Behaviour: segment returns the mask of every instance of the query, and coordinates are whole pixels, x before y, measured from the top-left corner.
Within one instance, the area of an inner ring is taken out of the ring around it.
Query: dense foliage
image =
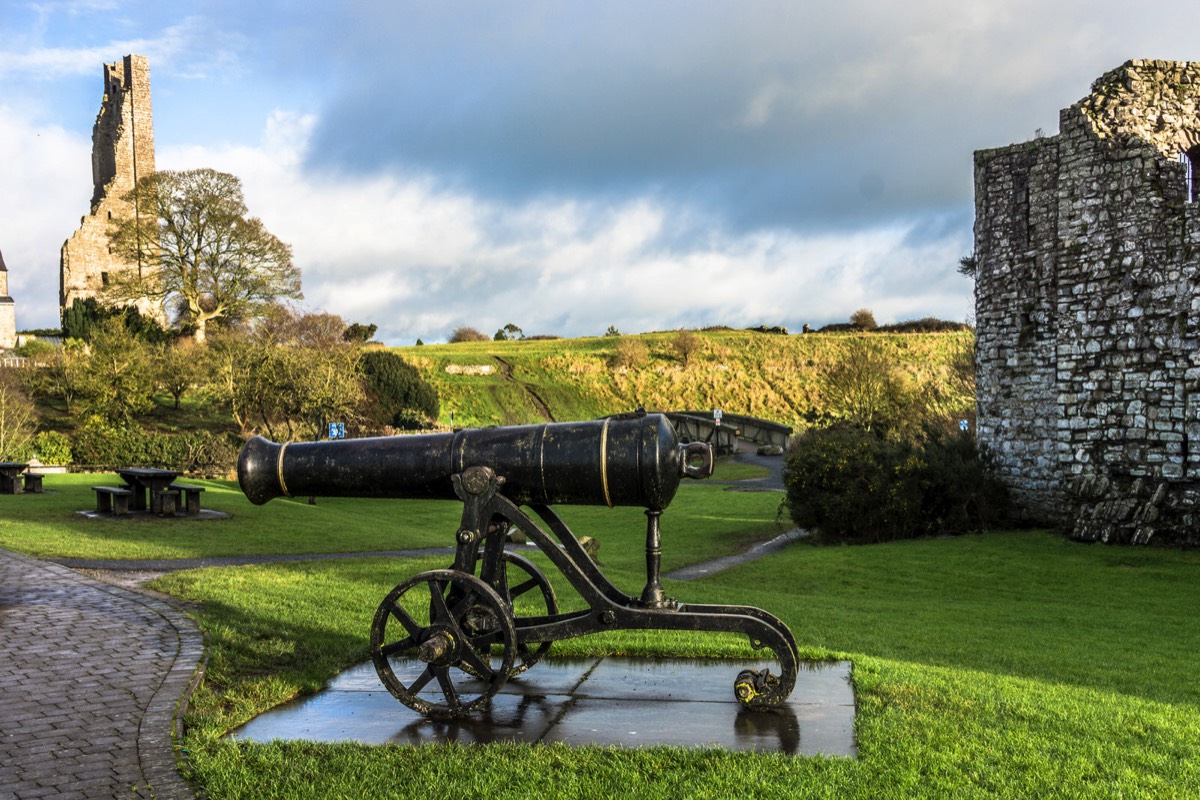
[[[109,470],[129,466],[158,467],[177,469],[189,473],[222,476],[228,472],[236,460],[237,450],[227,437],[206,431],[175,432],[149,431],[134,427],[109,425],[97,419],[80,428],[75,437],[73,451],[75,465],[91,469]]]
[[[451,344],[467,342],[485,341],[489,341],[490,338],[477,329],[467,326],[462,326],[454,330],[448,340]]]
[[[869,542],[911,538],[926,535],[978,531],[1000,524],[1004,519],[1006,503],[1003,488],[990,477],[971,434],[930,428],[920,438],[896,439],[848,425],[811,431],[798,438],[788,458],[784,474],[789,512],[796,525],[814,531],[825,541]]]
[[[437,391],[423,379],[420,372],[393,352],[382,350],[372,350],[361,353],[359,361],[366,387],[365,414],[381,425],[389,425],[398,428],[426,427],[429,420],[436,420],[440,411]]]
[[[135,306],[118,307],[102,305],[94,298],[75,298],[71,305],[63,313],[62,335],[67,338],[90,341],[94,333],[110,320],[119,319],[123,324],[124,330],[145,342],[161,344],[169,340],[172,335],[161,327],[153,318],[142,315]]]

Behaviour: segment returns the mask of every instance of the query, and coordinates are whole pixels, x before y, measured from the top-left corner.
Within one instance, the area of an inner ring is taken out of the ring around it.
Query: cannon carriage
[[[735,677],[733,692],[746,710],[782,705],[795,685],[797,646],[784,622],[755,607],[680,603],[666,596],[660,578],[661,546],[660,519],[683,478],[705,478],[712,473],[712,450],[704,443],[681,445],[665,416],[639,413],[593,421],[462,430],[439,434],[276,444],[257,436],[244,446],[238,462],[239,483],[247,497],[258,505],[278,496],[338,496],[458,499],[463,505],[451,568],[422,572],[399,583],[381,602],[371,623],[370,654],[382,682],[402,703],[430,717],[462,717],[483,709],[507,680],[533,667],[554,642],[607,630],[631,629],[727,632],[748,636],[754,648],[771,650],[781,671],[744,670]],[[640,506],[646,514],[646,583],[639,596],[628,595],[611,583],[552,506],[556,504]],[[514,529],[534,543],[583,600],[583,610],[561,611],[551,582],[532,561],[504,547]]]

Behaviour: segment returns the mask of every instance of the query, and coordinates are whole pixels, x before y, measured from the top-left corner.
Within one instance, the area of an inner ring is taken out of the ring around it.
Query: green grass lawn
[[[668,593],[685,602],[738,602],[764,607],[790,624],[805,656],[850,658],[858,703],[858,760],[657,748],[626,750],[553,746],[382,746],[243,743],[222,738],[229,729],[296,694],[314,691],[339,671],[366,658],[371,615],[390,587],[419,570],[447,566],[446,557],[301,562],[176,572],[154,585],[183,599],[204,631],[209,659],[206,680],[193,697],[185,736],[186,768],[210,798],[314,797],[898,797],[1194,797],[1200,795],[1200,552],[1080,545],[1044,532],[1014,532],[854,547],[792,546],[768,558],[689,583],[667,582]],[[193,554],[384,549],[449,543],[457,524],[457,504],[318,500],[317,506],[285,500],[254,508],[229,484],[211,481],[211,505],[232,514],[221,522],[75,520],[74,507],[89,507],[96,476],[72,476],[57,495],[0,497],[0,545],[37,554]],[[663,516],[666,570],[741,548],[776,533],[777,494],[688,485]],[[635,594],[643,581],[643,517],[637,509],[571,508],[564,515],[577,532],[599,538],[602,566],[620,587]],[[735,637],[623,632],[556,643],[550,654],[630,653],[749,656],[749,645]]]
[[[453,546],[462,508],[457,502],[416,500],[402,501],[352,498],[319,498],[313,506],[306,498],[276,499],[261,507],[250,504],[234,481],[188,479],[188,484],[203,486],[202,507],[229,514],[222,520],[147,517],[88,519],[77,512],[95,508],[94,485],[121,485],[116,474],[67,474],[45,476],[43,494],[0,495],[0,546],[35,556],[107,559],[179,558],[287,553],[343,553]],[[675,540],[668,548],[667,570],[734,552],[778,534],[781,525],[776,520],[781,494],[741,492],[686,482],[663,518],[664,536]],[[579,535],[591,535],[602,542],[602,559],[630,557],[604,547],[607,529],[632,530],[642,537],[646,521],[639,508],[573,507],[561,511]],[[632,557],[641,564],[640,552]]]

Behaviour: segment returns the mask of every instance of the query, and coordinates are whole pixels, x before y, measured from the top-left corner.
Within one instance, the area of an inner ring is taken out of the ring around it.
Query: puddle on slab
[[[795,687],[785,705],[766,711],[742,711],[733,694],[733,682],[740,670],[778,666],[766,661],[603,658],[543,660],[528,672],[507,681],[493,699],[490,708],[464,720],[430,720],[402,704],[385,689],[369,661],[338,675],[325,689],[270,710],[229,734],[237,739],[264,742],[280,738],[326,742],[352,741],[370,744],[544,742],[625,747],[667,745],[803,755],[857,756],[854,738],[855,699],[850,681],[851,662],[801,662]]]

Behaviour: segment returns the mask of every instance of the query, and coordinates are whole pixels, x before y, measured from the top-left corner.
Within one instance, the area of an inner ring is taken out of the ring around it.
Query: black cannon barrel
[[[712,474],[712,450],[705,444],[681,445],[670,422],[662,414],[633,414],[590,421],[461,430],[447,433],[277,444],[256,436],[243,447],[238,462],[238,477],[243,493],[257,505],[279,496],[332,496],[398,498],[456,498],[452,476],[472,467],[488,467],[505,480],[500,492],[517,503],[643,506],[663,510],[675,496],[681,477],[705,478]]]

